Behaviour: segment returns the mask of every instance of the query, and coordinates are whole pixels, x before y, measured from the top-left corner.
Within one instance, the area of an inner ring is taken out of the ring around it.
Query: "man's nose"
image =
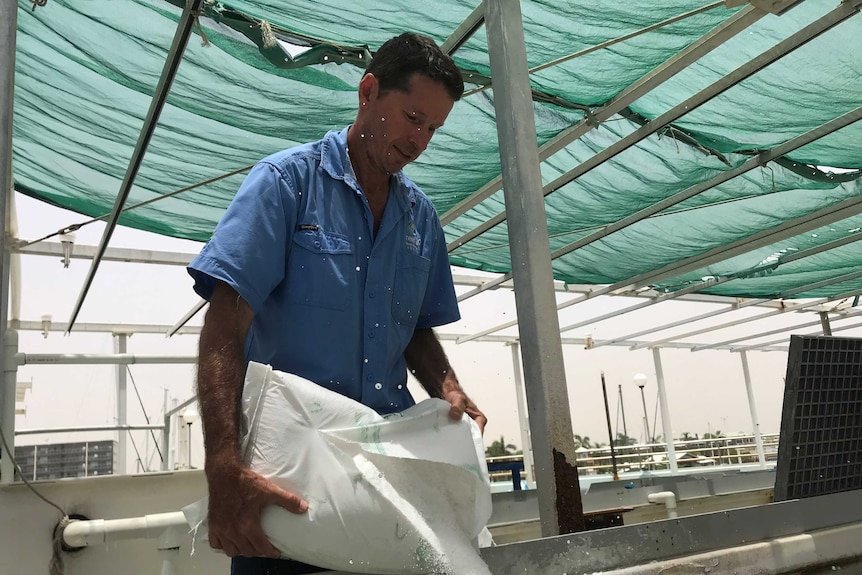
[[[428,145],[433,134],[430,130],[420,127],[412,133],[411,142],[417,149],[419,153],[424,152]]]

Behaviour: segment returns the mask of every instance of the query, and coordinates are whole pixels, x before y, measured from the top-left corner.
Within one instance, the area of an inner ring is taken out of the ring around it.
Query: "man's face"
[[[368,76],[362,81],[372,83],[372,87],[360,93],[363,118],[361,136],[369,161],[375,168],[390,173],[395,173],[414,160],[425,150],[436,130],[442,126],[455,103],[442,84],[421,74],[415,74],[410,78],[407,91],[390,90],[381,94],[375,77]]]

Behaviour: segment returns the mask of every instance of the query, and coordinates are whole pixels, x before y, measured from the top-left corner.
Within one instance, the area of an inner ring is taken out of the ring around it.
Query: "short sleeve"
[[[460,314],[449,262],[445,238],[439,219],[433,209],[429,207],[432,213],[430,231],[426,239],[429,243],[430,251],[425,253],[431,261],[426,292],[423,301],[416,327],[422,329],[444,325],[460,320]]]
[[[194,289],[203,299],[210,300],[216,280],[221,280],[233,288],[249,305],[256,314],[269,295],[284,278],[289,236],[296,224],[296,195],[293,185],[286,176],[271,163],[262,162],[255,166],[246,178],[217,226],[213,236],[186,269],[195,281]]]

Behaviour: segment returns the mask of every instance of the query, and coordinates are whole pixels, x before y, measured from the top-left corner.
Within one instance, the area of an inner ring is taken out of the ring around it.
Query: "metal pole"
[[[512,354],[513,370],[516,392],[517,405],[523,450],[523,458],[525,469],[526,481],[529,486],[535,487],[535,474],[532,445],[530,433],[529,425],[520,357],[520,345],[517,343],[510,344]]]
[[[180,18],[174,38],[144,122],[109,219],[105,228],[94,258],[68,323],[67,332],[71,331],[88,293],[132,188],[147,149],[181,61],[203,0],[187,0],[183,13]]]
[[[164,472],[170,469],[171,452],[170,448],[171,434],[172,416],[166,411],[164,418],[164,426],[162,436],[162,446],[163,458],[161,468]]]
[[[168,390],[166,386],[163,392],[163,422],[161,443],[162,445],[162,455],[161,470],[168,470],[170,429],[170,417],[168,414]]]
[[[618,386],[618,395],[621,412],[622,417],[623,431],[623,435],[628,439],[626,419],[625,413],[623,397],[622,392],[622,386],[620,383]]]
[[[0,483],[8,484],[14,481],[14,467],[12,461],[14,454],[15,401],[17,378],[17,363],[13,360],[17,349],[17,332],[6,332],[8,315],[10,259],[7,237],[7,224],[9,204],[9,196],[13,193],[12,146],[17,18],[18,0],[0,0],[0,223],[3,227],[3,232],[0,236],[0,321],[0,344],[3,378],[0,388],[0,427],[8,445],[9,453],[4,452],[0,462]]]
[[[118,364],[115,369],[117,390],[117,425],[124,426],[128,425],[127,416],[127,366],[124,364]],[[126,462],[128,442],[128,432],[121,429],[118,433],[118,474],[123,475],[127,473],[127,462]],[[128,335],[124,333],[115,333],[113,337],[114,342],[114,352],[117,354],[123,354],[127,353],[127,343]]]
[[[604,372],[601,372],[601,380],[604,403],[608,431],[610,442],[610,450],[612,466],[613,479],[618,481],[619,477],[617,470],[616,455],[615,456],[614,440],[610,416],[607,392]]]
[[[520,5],[517,0],[484,0],[485,19],[490,65],[495,87],[494,98],[506,206],[512,210],[508,231],[518,317],[522,319],[520,331],[527,399],[532,437],[547,439],[534,445],[541,526],[543,537],[584,530],[584,520],[560,337],[540,170],[533,107]]]
[[[819,312],[820,323],[822,327],[823,335],[828,336],[832,336],[832,331],[831,327],[830,320],[828,313],[824,311]]]
[[[459,49],[462,45],[468,41],[484,22],[484,12],[483,7],[480,3],[471,13],[440,46],[441,51],[451,55]]]
[[[187,469],[193,469],[192,464],[192,454],[191,431],[192,423],[186,424],[187,430]]]
[[[747,355],[747,351],[741,351],[740,355],[747,394],[755,441],[759,464],[761,468],[766,468],[766,463],[765,454],[759,422],[753,391]]]
[[[0,330],[0,334],[5,331],[2,341],[3,346],[1,355],[3,363],[2,369],[3,375],[0,390],[0,426],[2,426],[2,434],[6,447],[0,447],[3,453],[0,459],[0,484],[9,484],[14,481],[15,473],[13,458],[15,451],[15,403],[17,379],[17,363],[13,360],[18,347],[18,335],[17,330]],[[4,280],[9,277],[4,273]]]
[[[657,380],[657,384],[660,404],[662,420],[663,433],[666,445],[671,474],[674,475],[678,472],[670,413],[668,406],[666,389],[660,352],[660,348],[653,348],[653,354]]]
[[[644,390],[644,385],[639,385],[640,390],[642,398],[643,410],[643,414],[645,439],[644,443],[647,444],[651,443],[652,438],[649,429],[648,414],[645,401]]]

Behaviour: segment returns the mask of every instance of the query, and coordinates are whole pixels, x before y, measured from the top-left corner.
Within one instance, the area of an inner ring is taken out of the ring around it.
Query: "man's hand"
[[[450,403],[451,407],[449,414],[453,420],[461,420],[462,414],[466,412],[468,416],[476,422],[481,432],[484,433],[484,429],[487,422],[487,418],[461,389],[444,391],[443,399]]]
[[[209,540],[211,548],[223,550],[228,556],[261,557],[280,558],[280,551],[268,540],[261,527],[261,515],[265,507],[273,504],[278,505],[294,513],[305,513],[309,505],[297,495],[280,488],[269,480],[242,465],[238,464],[208,469],[207,476],[209,487]]]

